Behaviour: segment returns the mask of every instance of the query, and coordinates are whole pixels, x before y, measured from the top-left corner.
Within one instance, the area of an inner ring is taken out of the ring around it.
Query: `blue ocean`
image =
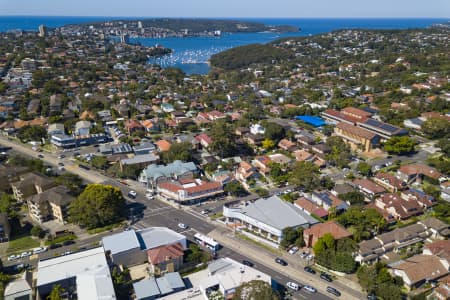
[[[151,46],[158,44],[173,49],[173,54],[150,62],[159,64],[165,67],[173,66],[181,68],[186,74],[206,74],[210,68],[207,62],[211,55],[233,47],[255,43],[266,43],[281,37],[313,35],[340,29],[392,29],[425,28],[437,23],[447,22],[447,19],[430,19],[426,18],[414,19],[403,18],[399,19],[319,19],[312,18],[298,19],[283,18],[279,19],[265,19],[255,18],[253,19],[239,19],[246,21],[253,21],[271,25],[290,25],[300,28],[299,32],[280,34],[263,32],[259,33],[224,33],[219,37],[162,38],[153,38],[131,39],[131,42],[138,42],[144,45]],[[69,24],[85,23],[118,19],[140,19],[136,17],[56,17],[34,16],[0,16],[0,31],[7,31],[17,29],[37,31],[39,25],[43,24],[48,27],[57,27]]]

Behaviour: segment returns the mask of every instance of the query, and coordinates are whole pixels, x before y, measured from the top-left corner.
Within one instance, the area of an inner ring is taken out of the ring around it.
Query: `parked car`
[[[302,288],[308,292],[312,293],[316,293],[317,291],[314,287],[307,285],[306,285]]]
[[[47,248],[45,247],[38,247],[33,249],[33,254],[36,254],[41,253],[47,251]]]
[[[62,154],[58,156],[58,159],[62,159],[65,158],[65,155]]]
[[[374,294],[368,294],[367,297],[368,300],[376,300],[379,298]]]
[[[330,275],[326,273],[321,273],[320,278],[328,282],[332,282],[332,279]]]
[[[188,227],[186,224],[182,223],[178,223],[178,227],[182,229],[187,229]]]
[[[74,242],[76,241],[70,240],[66,240],[68,241],[64,241],[63,244],[65,246],[71,245],[76,243]]]
[[[41,153],[40,155],[39,153],[38,158],[44,158],[44,157]]]
[[[210,213],[211,212],[210,209],[205,209],[201,211],[201,214],[206,215]]]
[[[310,254],[307,252],[302,252],[300,255],[300,257],[306,259],[304,258],[308,258],[306,257]]]
[[[338,297],[342,294],[337,290],[337,289],[330,286],[328,286],[326,290],[328,292]]]
[[[304,271],[312,274],[316,274],[316,271],[310,267],[309,266],[305,266],[304,269]]]
[[[300,285],[294,282],[288,282],[287,281],[286,286],[296,291],[298,291],[300,289]]]
[[[299,249],[297,246],[293,246],[295,247],[290,248],[288,252],[291,254],[295,254]]]
[[[287,266],[288,264],[286,261],[281,258],[277,257],[276,259],[275,257],[275,262],[283,266]]]
[[[250,267],[253,267],[254,265],[251,261],[247,260],[243,260],[242,263],[243,264]]]
[[[11,255],[9,256],[8,257],[8,261],[11,261],[16,260],[20,258],[20,255]]]
[[[58,166],[64,166],[64,163],[60,162],[59,161]]]
[[[47,248],[51,249],[54,249],[62,247],[62,244],[57,243],[56,244],[52,244]]]
[[[32,254],[32,252],[30,251],[24,251],[26,252],[22,252],[20,256],[22,257],[20,258],[31,256]]]
[[[131,189],[128,193],[128,197],[134,199],[137,197],[137,192],[136,192],[132,190]]]

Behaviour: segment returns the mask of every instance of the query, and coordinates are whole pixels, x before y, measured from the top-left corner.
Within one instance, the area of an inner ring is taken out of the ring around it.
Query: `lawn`
[[[23,236],[10,241],[9,244],[7,252],[9,254],[22,252],[29,249],[37,247],[39,247],[40,243],[36,240],[33,239],[29,236]]]

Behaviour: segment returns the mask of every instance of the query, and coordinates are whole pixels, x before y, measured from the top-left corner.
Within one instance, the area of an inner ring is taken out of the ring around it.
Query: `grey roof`
[[[104,250],[106,251],[110,251],[112,255],[126,251],[137,248],[140,248],[140,244],[135,231],[133,230],[128,230],[120,233],[114,234],[109,236],[103,237],[102,241]]]
[[[159,177],[171,177],[174,175],[181,175],[189,171],[195,172],[197,168],[193,162],[184,162],[177,160],[172,163],[165,166],[163,165],[151,165],[146,168],[142,171],[147,179],[148,180],[155,180]]]
[[[5,289],[4,294],[5,297],[12,296],[28,295],[27,294],[31,295],[31,286],[28,280],[32,278],[26,278],[31,276],[31,274],[27,272],[24,272],[21,277],[14,280],[8,283]]]
[[[154,277],[148,279],[142,280],[133,284],[134,292],[135,290],[136,299],[143,299],[158,296],[161,294],[156,281]]]
[[[156,146],[151,142],[143,142],[138,145],[133,147],[133,149],[135,152],[138,151],[151,150],[155,150],[156,148]]]
[[[276,196],[271,196],[273,197],[258,200],[242,208],[241,213],[280,230],[282,230],[287,227],[295,227],[307,224],[314,224],[319,222],[317,220],[307,214],[302,210],[290,203],[282,200]]]
[[[114,154],[124,153],[128,153],[132,152],[132,148],[129,144],[125,143],[122,143],[118,144],[101,144],[99,148],[100,153],[111,152]]]
[[[159,160],[159,156],[158,155],[150,154],[145,154],[141,155],[138,155],[131,158],[123,159],[121,161],[122,165],[130,165],[144,163],[148,163],[155,162]]]
[[[178,272],[169,272],[171,273],[166,273],[163,278],[165,278],[172,289],[180,289],[185,288],[185,285],[183,280]]]
[[[146,249],[146,250],[155,248],[161,246],[174,244],[178,242],[182,244],[183,248],[186,249],[186,238],[185,236],[170,229],[165,227],[151,227],[135,232],[139,240],[141,245],[141,249]]]
[[[163,277],[159,278],[156,279],[156,280],[161,293],[161,295],[166,295],[173,292],[174,291],[167,280]]]

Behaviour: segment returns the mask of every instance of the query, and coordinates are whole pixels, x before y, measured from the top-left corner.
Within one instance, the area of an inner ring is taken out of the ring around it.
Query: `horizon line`
[[[215,17],[209,16],[195,17],[191,16],[187,17],[177,16],[123,16],[113,15],[109,16],[103,15],[43,15],[31,15],[33,14],[25,15],[19,15],[11,14],[1,15],[0,13],[0,17],[67,17],[90,18],[138,18],[171,19],[445,19],[450,21],[450,17],[427,17],[419,16],[421,17],[413,16],[389,17],[379,17],[375,16],[367,17],[347,17],[343,16],[335,17],[329,16],[331,17],[290,17],[286,16],[280,17],[255,16],[251,16],[231,17]]]

